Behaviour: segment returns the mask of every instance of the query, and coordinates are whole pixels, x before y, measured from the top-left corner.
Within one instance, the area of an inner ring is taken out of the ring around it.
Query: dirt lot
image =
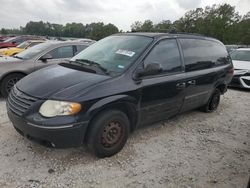
[[[117,155],[113,157],[104,159],[98,159],[88,152],[85,147],[70,149],[50,149],[31,142],[19,135],[13,128],[6,115],[5,101],[0,99],[0,188],[23,187],[106,187],[187,187],[246,187],[247,182],[250,174],[250,92],[238,90],[229,90],[223,97],[218,110],[214,113],[208,114],[197,111],[188,112],[163,123],[158,124],[138,130],[131,135],[127,144],[123,150]]]

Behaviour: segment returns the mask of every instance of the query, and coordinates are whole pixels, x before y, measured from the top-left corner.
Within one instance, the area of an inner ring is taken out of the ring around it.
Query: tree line
[[[114,25],[110,23],[105,25],[103,22],[93,23],[84,25],[81,23],[68,23],[65,25],[58,24],[40,21],[38,22],[31,21],[27,23],[25,27],[20,27],[20,29],[6,29],[2,28],[1,31],[2,34],[26,34],[43,36],[62,37],[84,38],[90,38],[96,40],[103,38],[112,34],[117,33],[119,32],[118,28]]]
[[[235,7],[228,4],[224,4],[220,5],[214,5],[203,8],[199,8],[186,12],[183,17],[173,22],[169,20],[163,20],[160,22],[155,24],[150,20],[145,20],[144,22],[138,21],[134,22],[131,26],[131,31],[134,32],[138,31],[147,32],[171,32],[169,31],[179,32],[196,33],[217,38],[226,44],[250,44],[250,11],[245,15],[240,15],[236,12]],[[20,29],[1,29],[1,34],[9,34],[13,33],[18,34],[30,34],[47,36],[68,37],[90,38],[93,39],[98,40],[109,35],[120,32],[116,26],[112,24],[105,24],[101,22],[83,25],[82,23],[67,23],[66,25],[54,24],[47,22],[35,22],[31,21],[24,27],[20,27]]]

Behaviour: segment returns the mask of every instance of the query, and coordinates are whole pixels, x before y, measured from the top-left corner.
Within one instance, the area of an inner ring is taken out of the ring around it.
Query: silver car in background
[[[250,89],[250,48],[241,48],[232,52],[230,55],[232,59],[234,67],[234,76],[230,84],[230,86],[244,88]]]
[[[42,68],[68,60],[83,50],[87,47],[93,43],[88,43],[71,41],[69,42],[47,42],[39,44],[24,51],[12,57],[0,57],[0,92],[3,97],[7,97],[9,92],[16,82],[25,76],[33,72]]]

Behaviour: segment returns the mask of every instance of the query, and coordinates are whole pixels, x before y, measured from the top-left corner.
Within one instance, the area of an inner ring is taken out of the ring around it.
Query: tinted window
[[[229,62],[228,55],[226,49],[222,44],[212,41],[197,39],[180,39],[181,44],[183,51],[186,69],[186,71],[202,70],[203,69],[211,68],[215,66],[223,65]]]
[[[55,49],[48,53],[51,55],[52,55],[53,59],[65,58],[69,58],[74,56],[73,53],[73,47],[71,46],[63,46],[65,47],[60,47]]]
[[[233,60],[246,61],[250,61],[250,51],[244,50],[237,50],[231,53],[231,57]]]
[[[145,67],[147,64],[156,63],[160,64],[164,72],[172,72],[181,71],[181,62],[179,50],[175,39],[168,39],[170,40],[166,40],[162,41],[156,45],[144,61]]]
[[[25,41],[26,41],[26,38],[18,38],[15,42],[18,44],[20,44]]]
[[[82,45],[78,45],[76,46],[76,50],[75,54],[78,54],[79,53],[87,47],[88,46]]]
[[[42,43],[40,42],[33,42],[31,43],[30,43],[29,47],[32,47],[36,45]]]

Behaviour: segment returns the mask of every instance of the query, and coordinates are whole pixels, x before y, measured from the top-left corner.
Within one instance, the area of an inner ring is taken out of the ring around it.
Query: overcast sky
[[[58,23],[63,24],[71,22],[80,22],[84,24],[95,22],[113,23],[120,29],[125,31],[129,30],[132,23],[138,20],[143,21],[149,19],[156,23],[162,20],[169,20],[173,21],[183,16],[186,11],[194,9],[198,7],[203,7],[214,4],[228,3],[236,7],[236,10],[242,15],[250,11],[250,0],[0,0],[0,28],[18,28],[25,25],[28,21],[47,21],[53,23]]]

